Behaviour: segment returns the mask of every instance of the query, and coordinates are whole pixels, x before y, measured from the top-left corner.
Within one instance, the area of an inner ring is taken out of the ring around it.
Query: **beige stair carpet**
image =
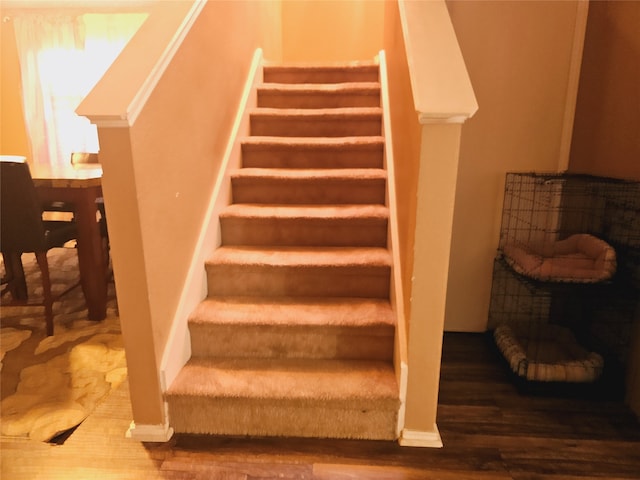
[[[393,438],[395,433],[395,412],[397,408],[397,388],[392,366],[386,362],[354,362],[333,360],[237,359],[195,359],[184,368],[188,374],[177,380],[175,389],[180,390],[182,379],[189,378],[187,388],[189,395],[175,395],[172,400],[178,407],[184,402],[183,415],[174,419],[174,426],[179,432],[184,426],[194,433],[211,433],[207,427],[206,411],[215,416],[216,433],[230,435],[371,438]]]
[[[386,300],[358,298],[289,297],[211,297],[200,304],[191,316],[192,351],[193,357],[236,357],[241,351],[246,357],[275,358],[364,359],[386,360],[392,356],[395,320],[390,304]],[[237,334],[241,328],[242,335]]]
[[[222,245],[206,261],[208,296],[189,318],[192,357],[166,393],[171,424],[177,432],[196,434],[395,439],[399,396],[393,365],[395,315],[389,302],[392,261],[387,245],[390,212],[385,203],[387,177],[383,165],[382,115],[377,64],[326,66],[265,66],[264,83],[257,88],[257,107],[250,112],[250,136],[242,140],[242,168],[231,174],[232,202],[220,215]]]

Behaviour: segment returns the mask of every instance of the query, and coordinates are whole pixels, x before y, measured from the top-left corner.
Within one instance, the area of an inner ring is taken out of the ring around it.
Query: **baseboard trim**
[[[434,431],[421,431],[406,429],[403,430],[398,441],[401,446],[412,447],[437,448],[443,448],[443,443],[436,424],[434,426]]]
[[[125,436],[133,440],[141,442],[146,442],[163,443],[170,440],[174,432],[173,428],[170,427],[168,423],[155,425],[141,424],[137,424],[132,421],[128,430]]]

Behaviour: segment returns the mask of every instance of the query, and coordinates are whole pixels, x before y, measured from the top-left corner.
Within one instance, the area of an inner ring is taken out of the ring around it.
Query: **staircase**
[[[176,432],[227,435],[395,439],[399,405],[399,393],[393,366],[395,316],[390,304],[391,256],[387,246],[389,211],[385,205],[386,175],[383,164],[382,116],[378,67],[374,63],[337,66],[264,66],[264,81],[257,89],[257,107],[250,112],[250,136],[242,140],[242,168],[232,174],[232,202],[220,216],[221,245],[206,262],[208,296],[189,317],[192,356],[166,393],[171,424]]]

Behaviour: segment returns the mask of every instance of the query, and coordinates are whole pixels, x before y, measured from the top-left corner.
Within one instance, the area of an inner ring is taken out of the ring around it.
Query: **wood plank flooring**
[[[611,400],[521,395],[510,381],[509,375],[485,336],[473,334],[445,334],[438,425],[445,446],[441,449],[401,448],[394,442],[374,442],[285,439],[216,438],[197,436],[177,436],[165,444],[142,444],[123,437],[131,419],[126,385],[117,390],[60,446],[21,440],[1,438],[1,479],[71,480],[82,479],[254,480],[279,479],[341,480],[351,479],[422,480],[531,480],[640,479],[640,427],[636,418],[621,402]]]

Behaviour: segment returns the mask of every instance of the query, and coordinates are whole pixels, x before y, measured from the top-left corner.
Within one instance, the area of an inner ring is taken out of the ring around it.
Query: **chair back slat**
[[[0,251],[5,252],[14,252],[18,253],[42,251],[47,250],[44,226],[42,220],[42,207],[29,170],[28,163],[0,162],[0,222],[1,226],[0,239]]]
[[[75,168],[81,168],[85,167],[94,168],[100,165],[99,159],[97,153],[83,152],[73,152],[71,155],[71,165]]]

